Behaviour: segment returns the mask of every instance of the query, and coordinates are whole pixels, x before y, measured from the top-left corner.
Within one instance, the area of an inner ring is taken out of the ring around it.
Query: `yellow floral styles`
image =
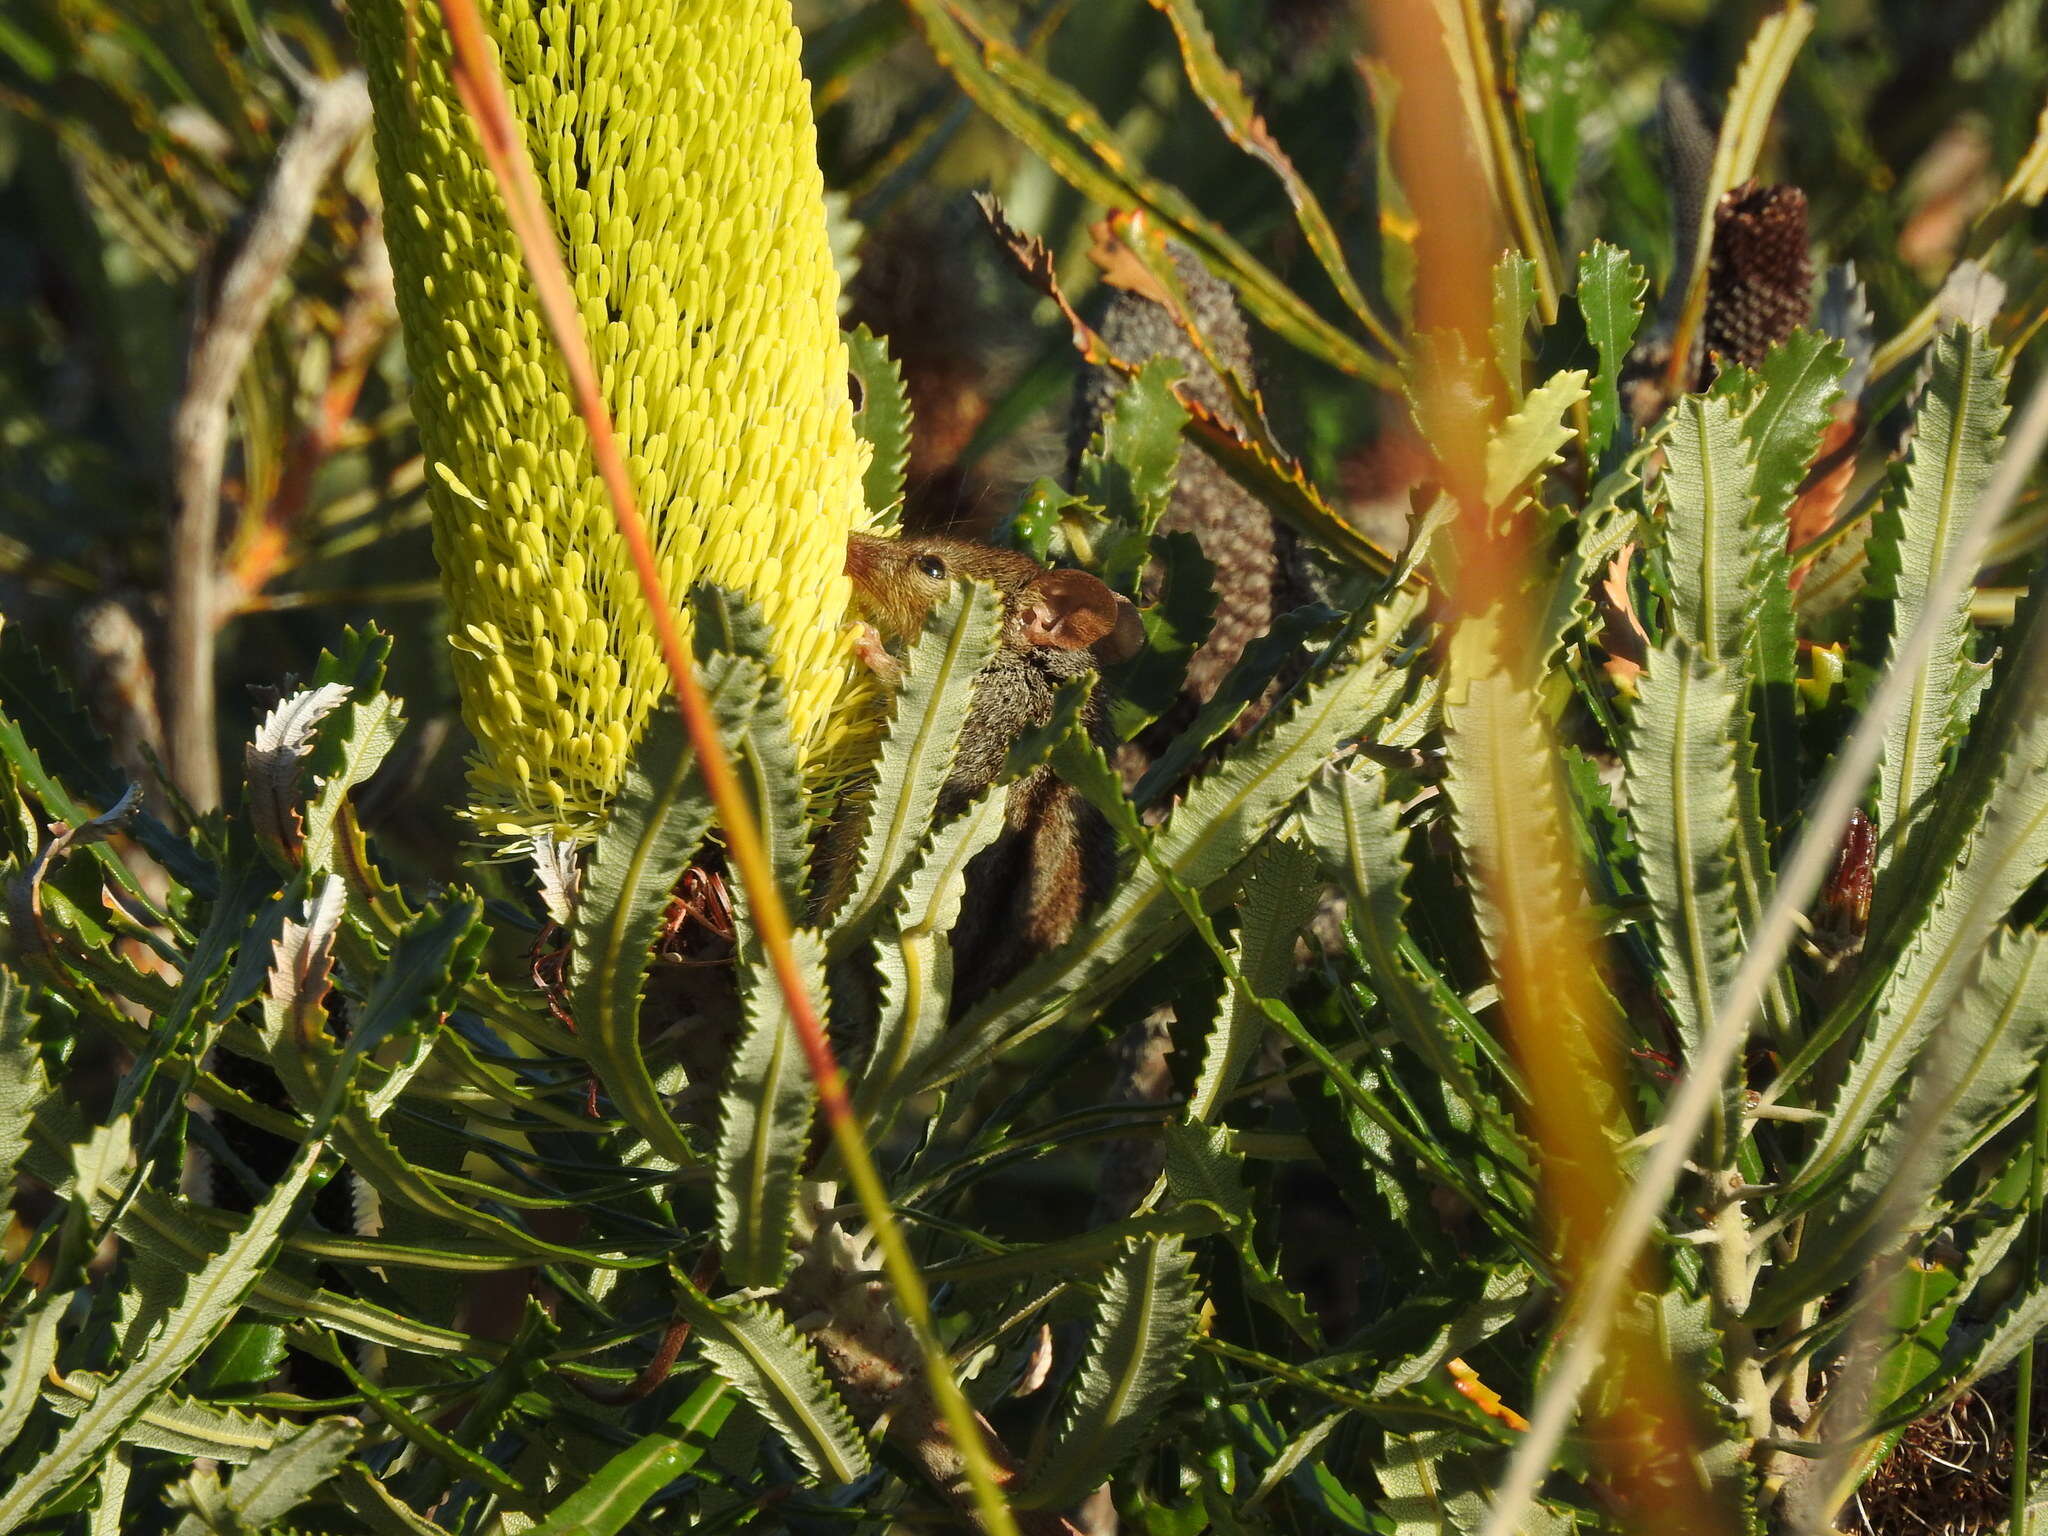
[[[703,579],[752,595],[773,625],[800,755],[815,768],[831,747],[849,677],[845,549],[850,531],[868,526],[861,489],[867,451],[854,432],[814,125],[787,0],[478,0],[550,211],[597,367],[672,601]],[[669,687],[651,626],[497,188],[451,82],[448,43],[436,0],[358,0],[354,8],[376,107],[376,147],[391,250],[465,717],[478,742],[470,773],[477,822],[494,836],[586,838],[597,826],[650,710]]]

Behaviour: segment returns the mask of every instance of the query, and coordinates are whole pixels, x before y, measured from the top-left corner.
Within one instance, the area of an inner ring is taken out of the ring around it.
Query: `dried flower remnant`
[[[1716,207],[1703,326],[1708,355],[1754,368],[1770,351],[1811,318],[1814,275],[1809,252],[1806,196],[1797,186],[1747,183],[1726,193]]]
[[[867,524],[861,488],[865,451],[854,432],[810,103],[786,0],[687,0],[641,7],[568,0],[532,9],[498,2],[481,7],[554,220],[606,396],[672,596],[710,579],[757,599],[772,624],[799,750],[814,773],[831,758],[850,669],[843,556],[848,532]],[[498,837],[584,839],[594,830],[666,681],[656,644],[497,190],[450,83],[448,42],[435,7],[373,0],[354,9],[375,96],[378,159],[430,490],[464,714],[479,743],[470,775],[477,823]]]

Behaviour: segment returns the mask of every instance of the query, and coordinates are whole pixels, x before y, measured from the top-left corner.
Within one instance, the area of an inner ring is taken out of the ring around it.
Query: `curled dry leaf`
[[[316,726],[348,697],[350,690],[346,684],[328,683],[316,688],[301,690],[279,703],[266,715],[245,752],[251,822],[260,840],[295,864],[304,833],[297,803],[298,782],[303,762],[313,749]]]
[[[1617,687],[1631,692],[1648,651],[1649,637],[1636,611],[1629,581],[1631,566],[1640,546],[1631,541],[1612,557],[1594,595],[1604,620],[1601,641],[1609,656],[1604,666]]]
[[[71,850],[116,836],[137,804],[140,789],[131,782],[110,809],[72,828],[61,823],[50,824],[51,837],[22,874],[9,884],[7,894],[8,922],[18,942],[34,942],[46,948],[51,940],[42,920],[41,888],[49,873]]]
[[[324,1016],[324,1000],[333,957],[333,948],[345,904],[345,890],[341,879],[330,872],[306,904],[304,922],[286,918],[272,947],[273,961],[266,975],[266,996],[287,1010],[287,1021],[295,1039],[306,1040],[316,1033]]]
[[[544,830],[534,837],[532,855],[543,905],[551,921],[564,928],[570,923],[580,886],[581,868],[577,846],[557,839],[552,830]]]

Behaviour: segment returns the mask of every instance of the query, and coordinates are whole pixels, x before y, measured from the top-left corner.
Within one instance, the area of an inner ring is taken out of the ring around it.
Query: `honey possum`
[[[1019,733],[1049,721],[1060,687],[1097,669],[1098,661],[1134,651],[1141,632],[1131,606],[1088,572],[1047,568],[1023,553],[943,536],[888,539],[854,534],[844,568],[854,587],[856,613],[874,631],[862,654],[887,679],[897,664],[882,647],[918,636],[934,608],[962,577],[993,585],[1002,606],[998,646],[976,681],[954,763],[937,805],[941,819],[957,814],[994,783]],[[1042,764],[1006,788],[1003,831],[967,867],[961,913],[952,935],[954,970],[952,1005],[955,1015],[1069,937],[1084,911],[1104,894],[1113,875],[1114,843],[1108,826],[1084,798]],[[1090,699],[1085,722],[1098,741],[1108,745],[1099,695]]]

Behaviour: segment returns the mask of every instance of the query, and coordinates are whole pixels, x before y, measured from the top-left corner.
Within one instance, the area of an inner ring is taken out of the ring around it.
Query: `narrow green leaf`
[[[939,827],[927,842],[918,863],[903,886],[896,909],[874,945],[874,964],[883,984],[875,1038],[860,1069],[853,1101],[872,1142],[880,1139],[902,1098],[901,1079],[910,1062],[931,1050],[946,1022],[953,980],[949,935],[961,909],[967,865],[1003,831],[1006,796],[999,788],[984,795],[959,816]]]
[[[1673,599],[1673,629],[1699,647],[1704,661],[1734,664],[1747,649],[1755,617],[1755,597],[1762,574],[1763,542],[1753,517],[1755,464],[1736,404],[1725,398],[1688,396],[1673,408],[1664,439],[1668,461],[1663,475],[1664,543]]]
[[[1753,1316],[1766,1325],[1845,1284],[1887,1246],[1912,1238],[1934,1218],[1936,1190],[1960,1163],[1975,1140],[2006,1115],[2030,1085],[2048,1041],[2048,933],[2006,930],[1983,952],[1969,981],[1906,1076],[1900,1101],[1853,1145],[1844,1176],[1824,1186],[1826,1195],[1806,1214],[1797,1260],[1779,1270],[1754,1304]]]
[[[825,1377],[814,1349],[802,1340],[780,1313],[752,1300],[713,1300],[685,1285],[678,1303],[692,1320],[699,1347],[708,1365],[766,1419],[814,1479],[843,1484],[864,1475],[869,1465],[868,1449],[845,1404]]]
[[[1492,269],[1492,310],[1490,334],[1496,368],[1508,399],[1520,399],[1527,389],[1526,374],[1527,336],[1537,308],[1534,261],[1514,251],[1504,252]]]
[[[1177,1239],[1160,1239],[1133,1245],[1105,1279],[1094,1312],[1079,1371],[1060,1420],[1026,1478],[1016,1501],[1028,1508],[1062,1508],[1085,1497],[1131,1454],[1175,1391],[1187,1364],[1198,1299],[1190,1270],[1190,1258]]]
[[[754,709],[725,740],[788,909],[800,913],[806,905],[810,858],[809,807],[787,711],[786,690],[775,669],[772,632],[756,603],[708,583],[701,583],[692,590],[693,641],[699,666],[713,680],[727,664],[720,657],[734,658],[761,669],[764,678]],[[746,898],[742,883],[734,881],[732,889],[744,917]]]
[[[721,1102],[715,1181],[718,1230],[726,1281],[745,1290],[779,1285],[794,1258],[789,1245],[801,1167],[808,1150],[815,1100],[806,1060],[783,990],[764,964],[752,967],[743,1007],[743,1025]],[[822,942],[813,929],[798,929],[792,939],[793,953],[809,997],[824,996]]]
[[[1593,82],[1591,37],[1575,12],[1546,8],[1535,17],[1520,42],[1516,82],[1531,150],[1552,206],[1561,220],[1570,213],[1577,184],[1582,143],[1579,126]],[[1606,440],[1596,429],[1595,448]]]
[[[1753,685],[1754,737],[1760,762],[1761,813],[1775,838],[1796,811],[1800,794],[1798,720],[1794,691],[1797,678],[1797,633],[1790,582],[1787,521],[1793,501],[1833,417],[1849,362],[1840,344],[1825,335],[1801,330],[1770,351],[1755,374],[1757,392],[1743,419],[1743,435],[1755,454],[1755,510],[1761,558],[1752,595],[1757,611],[1747,671]],[[1734,380],[1738,372],[1730,367],[1723,376]]]
[[[1089,200],[1111,208],[1140,207],[1156,217],[1229,280],[1248,310],[1281,337],[1345,372],[1391,386],[1394,367],[1324,318],[1218,225],[1202,216],[1191,200],[1177,188],[1144,175],[1138,162],[1118,147],[1114,131],[1084,95],[1068,87],[1010,40],[1007,27],[991,24],[964,0],[905,0],[912,19],[935,56],[971,100]]]
[[[1349,270],[1341,240],[1313,190],[1274,139],[1236,73],[1224,63],[1195,0],[1149,0],[1167,18],[1175,34],[1189,82],[1231,142],[1264,163],[1281,182],[1304,239],[1338,293],[1355,316],[1380,345],[1393,352],[1398,347]]]
[[[320,1333],[301,1336],[302,1347],[339,1370],[376,1411],[379,1417],[409,1443],[458,1478],[474,1480],[523,1511],[528,1501],[524,1488],[494,1461],[467,1446],[457,1434],[446,1432],[407,1402],[407,1394],[390,1390],[363,1374],[331,1335]]]
[[[2005,414],[2005,368],[2001,353],[1982,331],[1956,325],[1939,337],[1933,352],[1933,373],[1918,410],[1915,435],[1902,483],[1895,483],[1875,521],[1867,546],[1873,595],[1892,599],[1889,657],[1894,657],[1925,610],[1927,596],[1966,533],[1972,512],[1999,458]],[[1989,670],[1972,661],[1969,593],[1943,618],[1934,645],[1886,734],[1878,769],[1879,924],[1905,888],[1935,873],[1915,846],[1917,830],[1929,817],[1948,754],[1967,726]]]
[[[886,342],[861,324],[846,335],[850,369],[859,386],[860,403],[852,418],[856,434],[870,446],[871,455],[863,480],[864,499],[876,531],[888,531],[896,525],[903,502],[912,432],[911,408],[901,368],[888,353]]]
[[[1249,864],[1240,905],[1241,922],[1234,946],[1234,957],[1250,992],[1262,997],[1283,993],[1295,972],[1294,955],[1299,936],[1316,914],[1323,887],[1315,859],[1284,838],[1268,842]],[[1184,1113],[1192,1122],[1214,1120],[1264,1039],[1269,1024],[1264,1012],[1249,1001],[1243,988],[1229,989],[1204,1047],[1201,1065]]]
[[[831,877],[846,888],[845,898],[833,905],[831,932],[831,957],[838,960],[865,938],[886,911],[937,819],[940,800],[953,768],[960,733],[979,675],[996,647],[1001,605],[988,585],[961,583],[958,591],[941,602],[905,657],[903,676],[863,810],[865,824],[851,871],[835,871]]]
[[[529,1536],[611,1536],[631,1521],[660,1490],[693,1468],[703,1457],[734,1406],[735,1398],[725,1381],[710,1377],[670,1416],[664,1428],[644,1436],[616,1454],[529,1532]]]
[[[1213,908],[1234,895],[1225,879],[1277,821],[1342,741],[1369,728],[1396,698],[1406,676],[1385,660],[1421,607],[1418,594],[1402,591],[1326,655],[1323,665],[1249,737],[1191,785],[1176,811],[1150,838],[1151,855],[1122,881],[1102,908],[1081,925],[1074,938],[976,1006],[916,1068],[919,1089],[939,1086],[1051,1023],[1064,998],[1086,987],[1099,1000],[1126,981],[1180,930],[1186,917],[1172,885],[1198,891]]]
[[[1590,451],[1596,463],[1612,442],[1621,418],[1618,388],[1621,371],[1641,319],[1646,280],[1644,270],[1632,262],[1625,251],[1599,240],[1580,258],[1576,294],[1592,342],[1601,362],[1590,386]],[[1579,147],[1574,141],[1569,150],[1575,158]],[[1579,30],[1575,17],[1571,19],[1571,30]],[[1565,31],[1564,27],[1551,27],[1551,32]]]
[[[1652,906],[1660,979],[1688,1054],[1696,1050],[1741,959],[1737,890],[1732,876],[1736,797],[1735,766],[1736,695],[1729,667],[1708,662],[1684,641],[1673,641],[1651,652],[1639,684],[1627,755],[1629,819],[1639,854],[1644,887]]]
[[[712,812],[680,719],[666,709],[653,715],[585,870],[573,926],[570,1007],[587,1057],[624,1117],[662,1157],[684,1166],[698,1158],[668,1111],[642,1053],[639,1027],[641,991],[651,951],[677,884],[708,831]],[[727,741],[744,729],[766,680],[760,668],[734,662],[723,670],[709,703]]]

